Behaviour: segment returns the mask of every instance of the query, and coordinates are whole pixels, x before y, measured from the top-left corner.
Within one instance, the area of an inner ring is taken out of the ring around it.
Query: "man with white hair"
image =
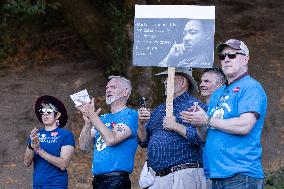
[[[265,118],[267,106],[267,97],[265,92],[260,83],[248,75],[248,71],[249,51],[246,45],[241,40],[231,39],[223,43],[218,45],[217,49],[224,74],[225,74],[229,84],[222,86],[214,92],[211,97],[207,113],[199,107],[196,112],[183,112],[183,121],[191,123],[199,128],[203,127],[207,133],[205,152],[208,162],[213,189],[227,189],[231,188],[238,189],[262,189],[264,176],[261,163],[262,153],[261,142],[261,134]]]
[[[132,89],[130,81],[123,77],[117,76],[111,76],[106,88],[106,103],[110,105],[111,109],[111,113],[105,114],[99,116],[100,109],[95,110],[94,103],[94,98],[91,104],[82,102],[82,106],[76,107],[82,112],[85,123],[81,132],[79,140],[80,148],[83,150],[89,150],[93,142],[94,145],[94,153],[92,166],[93,178],[93,189],[104,189],[108,188],[115,189],[130,189],[131,185],[129,175],[133,170],[135,153],[138,145],[137,140],[138,116],[137,111],[129,108],[126,105]]]

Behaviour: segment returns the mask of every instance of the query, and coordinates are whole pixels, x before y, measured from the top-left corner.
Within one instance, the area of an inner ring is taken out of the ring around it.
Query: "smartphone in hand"
[[[141,97],[138,99],[139,105],[140,103],[140,108],[146,108],[146,101],[145,97]]]
[[[197,109],[198,102],[194,102],[194,107],[193,112],[196,112],[196,107]]]

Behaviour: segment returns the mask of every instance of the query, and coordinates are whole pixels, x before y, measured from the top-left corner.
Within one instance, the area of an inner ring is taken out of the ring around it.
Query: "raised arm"
[[[97,114],[93,114],[90,118],[90,119],[92,123],[96,129],[100,134],[102,138],[106,143],[109,146],[114,146],[120,143],[132,135],[132,132],[128,125],[127,125],[123,123],[118,123],[113,125],[113,129],[111,130],[108,129],[100,119],[98,115]]]
[[[39,129],[35,128],[31,131],[30,135],[30,139],[31,141],[30,145],[31,149],[27,147],[26,152],[24,158],[24,165],[28,167],[32,164],[34,156],[34,150],[32,149],[37,148],[39,148],[39,140],[37,134],[38,130]]]
[[[88,151],[91,149],[91,145],[93,140],[95,136],[95,132],[94,131],[96,130],[92,129],[92,124],[89,119],[85,116],[83,114],[83,117],[85,121],[85,123],[80,134],[79,141],[79,145],[81,150]]]
[[[144,142],[145,141],[147,136],[147,132],[145,127],[145,123],[150,119],[150,114],[151,114],[149,109],[144,108],[140,108],[138,111],[138,115],[139,119],[138,124],[138,136],[141,142]]]

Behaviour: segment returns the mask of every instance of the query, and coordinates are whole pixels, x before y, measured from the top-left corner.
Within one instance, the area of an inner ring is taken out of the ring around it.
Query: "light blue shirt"
[[[227,178],[233,176],[237,173],[241,173],[256,178],[264,178],[261,162],[262,155],[261,138],[261,134],[265,118],[267,106],[267,97],[260,83],[247,75],[227,86],[224,86],[215,91],[211,96],[208,111],[208,115],[224,119],[228,119],[238,117],[242,114],[248,112],[254,112],[259,115],[256,123],[247,135],[237,135],[231,134],[215,129],[209,129],[206,142],[205,151],[210,172],[210,178]]]
[[[114,124],[124,124],[128,126],[132,132],[131,136],[120,143],[114,146],[107,146],[105,142],[101,137],[97,131],[94,141],[94,152],[92,168],[93,175],[95,175],[117,171],[126,171],[130,173],[133,171],[134,163],[134,158],[138,144],[137,134],[138,122],[138,112],[129,108],[126,108],[114,114],[111,113],[100,116],[101,121],[111,130]]]

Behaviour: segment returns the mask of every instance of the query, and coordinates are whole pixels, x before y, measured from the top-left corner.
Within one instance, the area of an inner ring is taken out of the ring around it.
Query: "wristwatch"
[[[31,145],[31,143],[27,144],[28,148],[32,150],[34,150],[34,149]]]
[[[206,122],[206,125],[209,130],[210,128],[211,130],[212,126],[210,123],[212,116],[209,116]]]

